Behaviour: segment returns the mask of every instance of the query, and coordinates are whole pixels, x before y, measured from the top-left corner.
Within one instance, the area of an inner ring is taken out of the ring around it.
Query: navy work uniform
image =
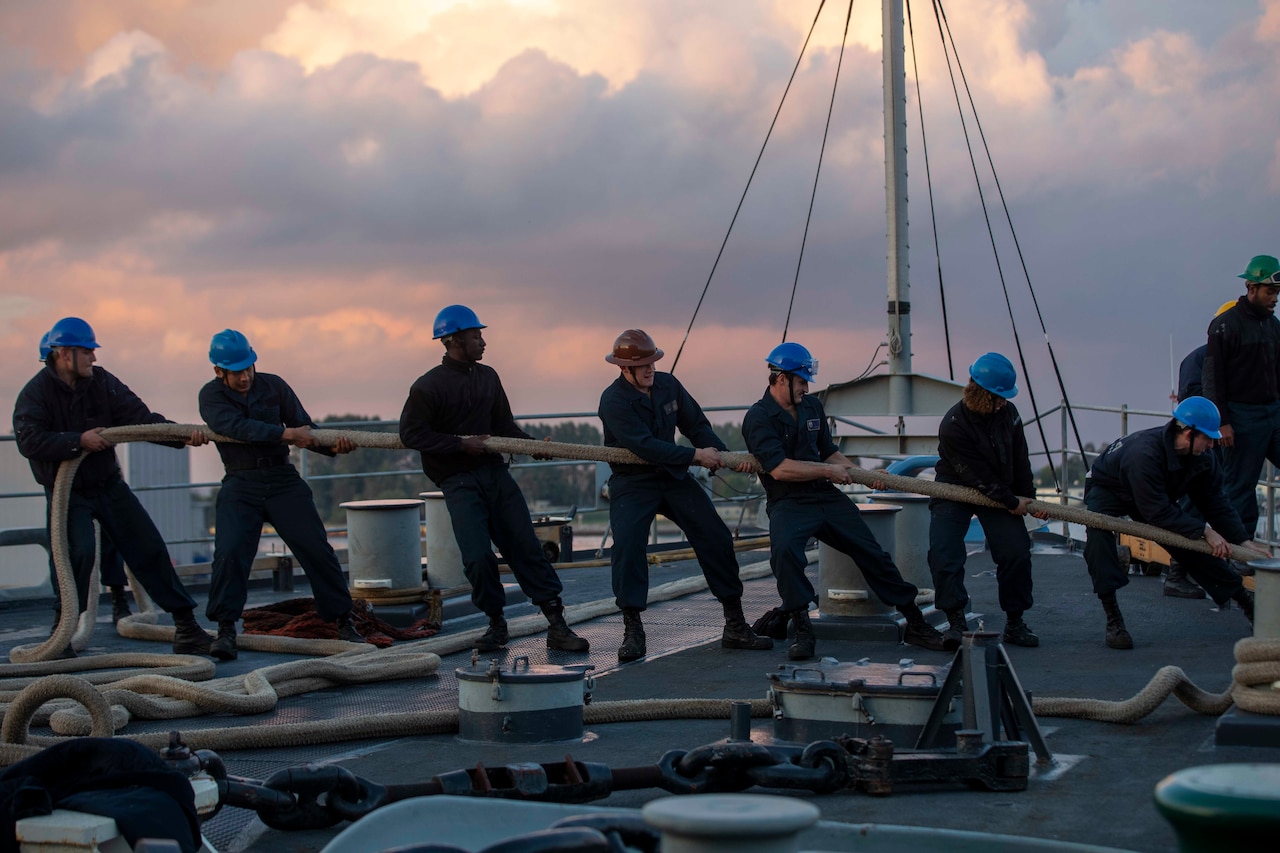
[[[1223,425],[1230,425],[1234,431],[1233,446],[1224,448],[1226,493],[1246,531],[1253,537],[1259,514],[1256,490],[1264,459],[1280,466],[1280,322],[1272,313],[1252,304],[1246,296],[1241,296],[1234,307],[1214,318],[1209,327],[1203,378],[1203,394],[1220,409]]]
[[[784,611],[805,611],[817,597],[811,581],[807,578],[805,548],[809,539],[813,537],[853,558],[874,594],[887,605],[914,610],[917,587],[904,580],[891,558],[878,543],[848,496],[827,481],[780,482],[766,473],[759,476],[766,492],[771,542],[771,567],[775,576]],[[768,390],[745,415],[742,430],[748,448],[767,473],[789,458],[800,461],[821,462],[837,452],[821,402],[813,395],[805,395],[799,404],[796,418],[782,408]]]
[[[1113,443],[1095,460],[1086,479],[1084,498],[1087,509],[1110,516],[1126,516],[1193,539],[1204,538],[1205,523],[1189,515],[1177,503],[1185,494],[1218,534],[1229,542],[1239,544],[1251,538],[1224,493],[1222,475],[1214,453],[1177,455],[1174,445],[1179,423],[1175,420],[1163,426],[1136,432]],[[1239,596],[1243,589],[1240,577],[1222,559],[1190,550],[1170,548],[1170,553],[1219,606]],[[1128,583],[1128,576],[1118,559],[1115,533],[1090,527],[1087,531],[1085,557],[1095,593],[1104,600]]]
[[[1030,540],[1023,518],[1008,511],[1018,508],[1020,495],[1034,496],[1035,488],[1022,421],[1013,403],[1007,403],[988,415],[976,412],[960,401],[949,410],[940,422],[936,481],[971,487],[1007,508],[1001,509],[935,498],[930,501],[929,566],[935,586],[935,605],[946,613],[964,612],[970,600],[964,582],[966,555],[964,537],[975,512],[984,531],[996,569],[1000,607],[1006,613],[1020,615],[1033,606]]]
[[[246,602],[249,578],[264,523],[269,522],[297,558],[311,586],[319,617],[331,622],[351,612],[352,602],[340,565],[315,506],[312,491],[290,462],[289,446],[281,442],[284,429],[312,425],[312,420],[289,385],[279,376],[258,371],[245,395],[229,388],[220,377],[209,381],[199,391],[199,414],[213,431],[243,443],[219,442],[217,446],[226,472],[217,496],[215,552],[207,611],[208,618],[223,623],[239,620]],[[333,457],[334,451],[318,448],[314,451]]]
[[[672,374],[657,372],[648,396],[619,376],[601,395],[598,413],[603,425],[605,446],[625,448],[653,465],[611,463],[609,486],[610,521],[614,542],[611,554],[613,587],[619,609],[646,610],[649,579],[646,545],[650,526],[659,512],[679,526],[688,538],[713,595],[721,602],[741,597],[743,589],[731,535],[703,489],[687,471],[694,458],[694,448],[675,444],[676,428],[696,446],[727,450],[695,400]]]
[[[114,448],[87,454],[76,473],[70,497],[67,524],[70,563],[76,580],[79,610],[85,611],[97,542],[92,521],[98,520],[107,539],[113,542],[152,600],[166,612],[190,614],[196,604],[180,582],[160,531],[124,480]],[[47,498],[46,519],[48,523],[57,471],[62,462],[82,454],[81,433],[101,427],[172,423],[153,411],[121,381],[103,368],[94,366],[91,377],[80,379],[74,388],[61,379],[50,364],[28,382],[17,398],[14,413],[14,430],[19,451],[28,459],[36,480],[45,488]],[[179,442],[154,442],[175,448],[185,446]]]
[[[517,426],[497,372],[482,363],[467,363],[446,355],[439,365],[414,381],[400,416],[400,438],[405,447],[420,451],[423,471],[443,493],[476,608],[492,617],[501,617],[506,599],[491,541],[510,564],[516,580],[531,602],[539,606],[558,598],[563,586],[534,532],[526,500],[501,454],[470,455],[461,450],[463,435],[489,435],[528,439],[533,438]]]

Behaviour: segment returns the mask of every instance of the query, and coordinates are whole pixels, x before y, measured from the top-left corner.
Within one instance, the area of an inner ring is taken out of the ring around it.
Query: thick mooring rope
[[[190,656],[116,654],[40,665],[69,671],[78,664],[83,669],[104,670],[171,662],[170,676],[105,672],[82,677],[58,674],[55,686],[76,682],[74,689],[59,693],[44,685],[48,678],[8,682],[0,687],[22,688],[16,695],[0,691],[0,699],[12,702],[4,711],[4,731],[12,731],[16,740],[0,739],[0,766],[12,764],[63,738],[27,736],[29,724],[46,720],[59,735],[86,735],[103,711],[90,711],[91,720],[76,706],[87,689],[96,693],[115,711],[112,727],[119,732],[131,714],[148,720],[195,716],[217,710],[262,713],[274,706],[272,699],[342,684],[418,676],[437,670],[441,656],[472,648],[483,627],[464,632],[435,636],[381,650],[366,646],[320,661],[293,662],[267,667],[241,676],[211,681],[205,689],[179,682],[178,675],[200,681],[212,677],[212,661]],[[366,716],[303,723],[183,730],[184,741],[194,749],[251,749],[326,743],[355,739],[457,732],[457,710]],[[602,702],[584,717],[589,724],[654,719],[729,718],[727,700],[670,700]],[[706,580],[700,573],[651,588],[647,601],[652,604],[707,590]],[[566,622],[575,624],[618,612],[611,598],[565,607]],[[530,615],[508,621],[512,639],[539,633],[547,627],[542,615]],[[167,745],[168,734],[119,735],[158,749]],[[739,575],[745,582],[770,575],[767,564],[743,568]],[[35,674],[39,668],[28,663],[16,675]],[[764,716],[760,700],[752,700],[754,716]],[[48,701],[55,707],[36,716],[37,709]],[[324,664],[342,664],[341,670],[325,669]],[[20,667],[0,667],[0,674]],[[30,694],[42,697],[32,706]],[[73,702],[52,702],[63,697]],[[133,691],[145,686],[146,694]]]
[[[1236,685],[1226,694],[1209,694],[1195,687],[1177,667],[1165,667],[1137,697],[1118,704],[1100,700],[1043,698],[1036,700],[1036,713],[1128,722],[1146,715],[1171,692],[1201,713],[1221,713],[1232,699],[1246,710],[1276,714],[1280,697],[1262,686],[1280,678],[1280,643],[1247,639],[1237,645]],[[308,690],[348,681],[326,661],[306,661],[321,666],[290,679],[280,674],[290,663],[243,675],[230,690],[244,699],[222,699],[214,689],[195,687],[181,678],[160,675],[134,676],[148,692],[174,691],[169,700],[139,700],[124,687],[129,679],[105,687],[127,711],[160,719],[206,712],[211,704],[225,710],[261,709],[278,697],[304,691],[283,684],[307,685]],[[54,489],[50,531],[64,615],[50,638],[40,645],[15,647],[9,657],[16,663],[49,661],[70,643],[78,621],[67,616],[78,610],[67,545],[65,523],[71,483],[82,457],[62,463]],[[225,749],[301,742],[299,736],[337,739],[381,736],[389,718],[372,727],[365,718],[298,725],[317,729],[303,736],[294,726],[238,727],[199,734],[219,743]],[[1046,513],[1049,517],[1143,537],[1171,547],[1209,553],[1209,545],[1147,525],[1057,504],[1033,501],[1029,509]],[[629,452],[616,448],[491,437],[485,445],[495,452],[632,464],[643,462]],[[850,478],[863,485],[882,484],[890,488],[984,506],[1000,506],[974,489],[851,467]],[[241,647],[309,654],[355,653],[365,665],[379,652],[345,643],[247,635],[237,642]],[[396,663],[420,668],[430,663],[412,654],[425,653],[439,662],[437,655],[469,648],[481,629],[399,645],[392,653],[402,658]],[[198,428],[214,441],[230,441],[200,425],[168,424],[109,428],[102,435],[113,442],[184,439]],[[321,444],[332,445],[341,436],[361,447],[403,449],[397,434],[313,429],[313,435]],[[121,622],[123,636],[172,641],[173,628],[158,626],[148,601],[143,613]],[[615,612],[611,600],[566,607],[566,620],[574,623]],[[698,575],[653,590],[651,594],[673,597],[705,589],[705,580]],[[5,732],[25,731],[31,719],[16,697],[5,716]],[[427,734],[421,726],[456,726],[456,712],[425,722],[422,715],[401,715],[417,734]],[[78,732],[102,726],[92,711],[87,725],[80,714],[57,712],[62,727]],[[512,637],[545,629],[543,618],[531,616],[511,622]],[[5,736],[0,747],[0,764],[19,759],[24,748]],[[749,453],[721,453],[726,466],[748,462],[758,473],[760,465]],[[86,661],[65,661],[44,666],[69,671],[84,670]],[[1233,556],[1244,561],[1258,557],[1253,551],[1233,547]],[[41,695],[50,688],[33,684],[23,689]],[[142,587],[130,579],[140,603],[146,602]],[[81,686],[64,695],[80,703]],[[123,665],[151,666],[153,655],[146,660]],[[219,748],[200,740],[196,748]],[[665,712],[680,715],[692,709]],[[32,714],[47,698],[30,708]]]
[[[1236,664],[1232,671],[1233,684],[1221,694],[1206,692],[1194,684],[1180,667],[1163,666],[1141,691],[1127,700],[1113,701],[1083,698],[1033,697],[1033,712],[1040,716],[1075,718],[1116,723],[1133,723],[1151,713],[1171,695],[1197,713],[1213,716],[1221,715],[1233,704],[1245,711],[1261,714],[1280,715],[1280,692],[1271,686],[1280,680],[1280,640],[1266,640],[1249,637],[1239,640],[1235,647]]]

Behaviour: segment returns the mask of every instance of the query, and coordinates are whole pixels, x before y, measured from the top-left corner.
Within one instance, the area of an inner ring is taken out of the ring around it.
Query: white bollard
[[[853,617],[878,616],[888,613],[894,609],[881,601],[871,592],[861,571],[850,556],[824,544],[819,545],[819,611],[825,616]],[[894,519],[903,507],[896,505],[872,503],[870,504],[854,504],[871,533],[884,550],[893,558],[895,548]]]
[[[425,502],[425,528],[428,583],[431,588],[449,589],[468,584],[463,568],[463,561],[453,530],[451,517],[441,491],[419,493]]]
[[[648,803],[641,810],[646,823],[662,832],[661,850],[665,853],[795,853],[798,849],[798,834],[818,821],[821,812],[813,804],[799,799],[769,795],[738,794],[708,795],[666,798]]]
[[[906,492],[881,492],[873,494],[873,500],[878,503],[885,503],[902,506],[902,511],[896,515],[894,523],[894,547],[889,549],[904,579],[922,589],[934,587],[928,563],[930,516],[929,507],[930,497]]]
[[[392,589],[414,589],[422,587],[421,546],[421,518],[423,502],[419,500],[393,499],[343,502],[340,506],[347,510],[348,546],[348,568],[352,586],[381,586]]]
[[[1251,561],[1249,565],[1255,569],[1255,610],[1253,636],[1259,639],[1280,639],[1280,559]]]

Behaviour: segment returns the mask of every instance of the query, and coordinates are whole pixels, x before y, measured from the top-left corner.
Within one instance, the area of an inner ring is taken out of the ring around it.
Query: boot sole
[[[1109,639],[1105,642],[1108,648],[1119,650],[1130,650],[1134,647],[1131,639],[1126,642],[1124,641],[1113,641]]]
[[[774,644],[772,640],[767,638],[762,638],[752,642],[748,642],[722,639],[721,644],[721,648],[736,650],[769,650],[773,648]],[[763,644],[760,640],[764,640]]]
[[[579,644],[554,644],[548,641],[547,646],[548,649],[569,652],[584,653],[589,652],[590,648],[589,643],[585,641]]]
[[[230,661],[238,659],[238,651],[234,650],[228,651],[209,649],[208,655],[220,661]]]
[[[919,641],[903,640],[906,644],[927,650],[940,651],[948,651],[947,645],[945,641],[941,642],[927,641]]]
[[[1181,589],[1165,586],[1163,589],[1163,595],[1167,597],[1171,597],[1189,599],[1203,599],[1207,596],[1203,590],[1197,589],[1191,590]]]

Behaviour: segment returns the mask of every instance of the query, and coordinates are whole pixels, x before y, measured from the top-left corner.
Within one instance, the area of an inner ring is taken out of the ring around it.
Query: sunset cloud
[[[761,0],[619,3],[567,0],[193,2],[55,0],[0,9],[0,356],[35,370],[35,342],[55,319],[73,313],[91,320],[104,344],[103,361],[167,415],[192,418],[211,333],[230,325],[250,335],[267,369],[290,377],[315,415],[346,411],[395,416],[410,381],[440,357],[429,323],[441,305],[470,303],[493,329],[489,360],[501,371],[520,410],[591,409],[611,375],[601,358],[621,328],[646,327],[674,357],[817,4]],[[1280,2],[1223,5],[1209,24],[1198,4],[971,1],[947,12],[1022,247],[1069,382],[1090,400],[1164,404],[1169,340],[1188,350],[1203,333],[1204,313],[1234,293],[1236,268],[1255,253],[1280,251],[1271,217],[1280,189],[1280,120],[1267,108],[1280,88]],[[861,373],[885,330],[880,22],[875,4],[856,4],[795,301],[791,293],[844,20],[828,3],[678,368],[708,405],[758,397],[759,365],[792,310],[791,336],[820,348],[825,382]],[[998,275],[1004,273],[1024,341],[1041,339],[975,123],[966,119],[1002,261],[994,264],[935,21],[916,3],[914,26],[955,358],[1013,345]],[[940,306],[913,81],[909,82],[914,349],[918,371],[946,375]],[[0,381],[10,401],[28,376],[21,370]],[[1032,360],[1047,388],[1051,373],[1039,345]]]

